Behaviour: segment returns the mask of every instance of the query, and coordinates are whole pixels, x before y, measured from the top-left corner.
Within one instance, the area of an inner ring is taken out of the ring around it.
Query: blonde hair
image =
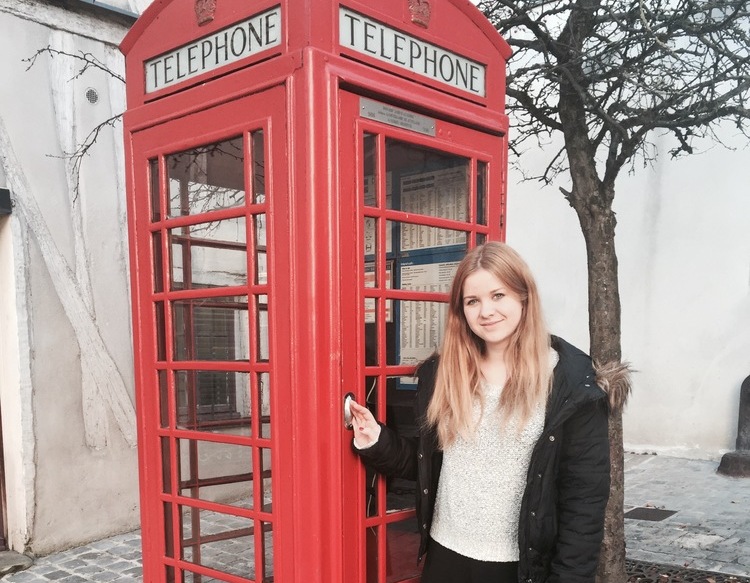
[[[433,395],[428,407],[425,422],[428,426],[436,429],[440,446],[444,448],[452,443],[458,435],[468,435],[474,430],[472,418],[473,401],[478,398],[484,404],[480,387],[480,363],[486,349],[484,342],[472,332],[464,314],[463,297],[464,283],[468,276],[481,269],[488,271],[519,296],[522,303],[522,312],[519,324],[511,336],[505,358],[508,376],[498,407],[505,418],[516,415],[521,429],[533,411],[548,395],[551,385],[550,354],[550,337],[544,322],[537,288],[529,267],[516,251],[504,243],[488,242],[469,251],[459,264],[451,287],[447,320]]]

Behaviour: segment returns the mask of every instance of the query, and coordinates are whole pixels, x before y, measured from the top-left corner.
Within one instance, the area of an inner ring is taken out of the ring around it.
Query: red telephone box
[[[351,391],[383,420],[407,434],[413,431],[414,366],[439,346],[448,287],[456,264],[466,249],[484,240],[503,238],[507,156],[504,72],[510,49],[473,5],[465,0],[316,0],[155,0],[121,44],[126,58],[128,108],[125,121],[140,470],[144,581],[150,582],[396,583],[419,580],[413,483],[374,476],[354,457],[342,418],[344,396]]]

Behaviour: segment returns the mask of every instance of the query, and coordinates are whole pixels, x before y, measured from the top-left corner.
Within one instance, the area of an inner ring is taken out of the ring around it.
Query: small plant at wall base
[[[666,133],[673,137],[672,157],[690,154],[702,144],[722,143],[715,131],[719,123],[732,120],[737,133],[747,137],[750,118],[750,4],[744,0],[565,0],[541,2],[537,0],[481,0],[479,7],[515,51],[509,62],[507,92],[512,131],[511,149],[519,166],[526,148],[545,146],[549,156],[540,175],[523,177],[551,184],[563,179],[573,186],[559,189],[577,214],[586,245],[588,270],[590,354],[599,363],[619,362],[621,358],[621,329],[617,255],[615,245],[615,216],[612,209],[617,179],[623,169],[632,170],[637,162],[648,166],[658,155],[652,139]],[[599,583],[619,583],[626,580],[623,505],[622,401],[612,408],[610,427],[612,462],[612,490],[608,508],[598,577]]]

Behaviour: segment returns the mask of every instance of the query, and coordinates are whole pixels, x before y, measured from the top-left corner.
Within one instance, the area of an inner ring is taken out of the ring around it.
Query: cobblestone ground
[[[676,512],[663,520],[657,521],[625,519],[627,554],[630,559],[750,577],[750,479],[727,477],[716,473],[717,462],[692,460],[651,455],[626,455],[625,511],[637,507],[652,507]]]
[[[674,511],[672,515],[660,520],[625,519],[628,564],[633,571],[630,582],[683,583],[750,583],[750,479],[732,478],[716,474],[717,462],[690,460],[662,456],[626,454],[625,477],[625,510],[639,509]],[[36,559],[29,569],[4,576],[2,583],[96,583],[142,583],[140,530]],[[246,576],[255,570],[249,550],[253,545],[248,535],[228,541],[207,545],[202,549],[201,562],[209,567]],[[227,522],[209,512],[201,517],[202,533],[219,532],[244,526],[239,518]],[[267,549],[272,556],[272,532],[265,535]],[[203,577],[202,583],[212,583],[217,580]]]
[[[62,552],[35,559],[33,566],[27,570],[8,575],[3,579],[3,583],[79,583],[96,582],[139,583],[143,582],[141,562],[141,542],[140,531],[116,536]]]
[[[62,552],[35,559],[32,568],[3,577],[3,583],[78,583],[95,582],[138,583],[142,581],[141,531],[133,531]],[[221,572],[255,579],[254,545],[253,534],[247,531],[251,523],[247,519],[208,511],[202,511],[192,517],[200,521],[201,535],[207,537],[223,533],[230,533],[229,540],[207,541],[198,548],[185,548],[184,559]],[[267,578],[273,576],[273,533],[268,529],[264,536],[264,549],[266,557],[265,573]],[[185,514],[184,535],[190,538],[192,523],[190,514]],[[203,575],[199,583],[223,583],[223,581]],[[185,583],[198,582],[198,576],[185,573]]]

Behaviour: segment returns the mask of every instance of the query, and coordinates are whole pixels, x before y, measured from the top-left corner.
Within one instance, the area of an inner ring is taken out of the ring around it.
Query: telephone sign
[[[340,18],[339,31],[341,45],[359,52],[396,65],[416,74],[424,76],[479,96],[485,96],[485,67],[481,64],[403,32],[392,28],[365,16],[353,12],[344,7],[339,7]]]

